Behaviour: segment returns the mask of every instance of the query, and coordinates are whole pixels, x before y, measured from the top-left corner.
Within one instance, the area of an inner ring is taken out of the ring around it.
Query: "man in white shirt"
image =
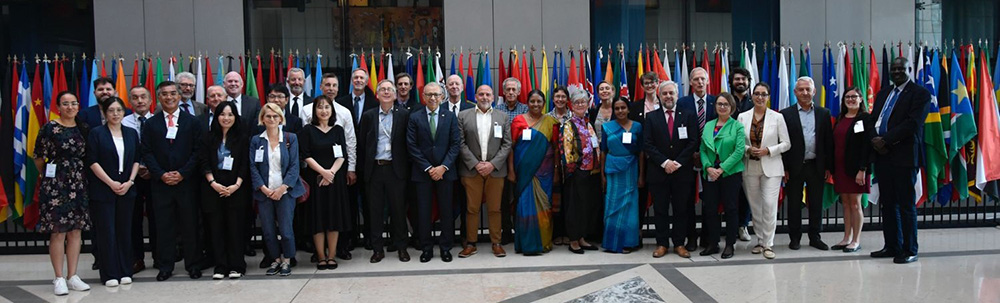
[[[244,83],[242,78],[238,72],[232,71],[225,75],[223,84],[227,95],[226,100],[235,103],[241,117],[246,117],[243,121],[245,130],[255,129],[255,126],[258,124],[257,117],[261,107],[260,101],[255,97],[243,95],[243,91]],[[248,136],[255,135],[248,133]]]
[[[198,116],[204,113],[206,108],[205,104],[199,103],[194,100],[196,88],[196,80],[195,75],[189,72],[183,72],[177,75],[177,82],[181,98],[179,105],[180,109],[194,116]]]
[[[305,106],[312,103],[312,99],[305,91],[304,85],[305,83],[305,72],[301,69],[296,67],[289,69],[286,81],[291,94],[289,98],[288,104],[284,109],[287,113],[300,119],[305,116]],[[310,122],[303,119],[303,126]]]
[[[132,228],[133,232],[132,243],[143,243],[143,221],[144,213],[148,215],[150,226],[155,226],[152,213],[153,209],[151,203],[150,193],[149,170],[140,159],[140,164],[135,181],[136,195],[134,203]],[[132,106],[133,113],[125,117],[121,123],[125,126],[136,130],[141,139],[143,123],[154,115],[149,111],[151,100],[149,90],[142,86],[137,86],[130,89],[129,94],[129,102]],[[133,273],[146,269],[144,261],[144,249],[142,245],[133,245],[134,262],[133,267]],[[155,228],[149,228],[151,250],[156,251],[156,237]]]

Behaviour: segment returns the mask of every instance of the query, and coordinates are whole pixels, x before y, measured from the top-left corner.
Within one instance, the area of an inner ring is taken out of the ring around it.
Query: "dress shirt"
[[[232,102],[236,105],[238,112],[238,113],[240,117],[243,117],[241,102],[242,102],[242,94],[234,98],[230,97],[226,100]]]
[[[801,125],[805,148],[804,160],[812,160],[816,158],[816,133],[815,104],[811,105],[808,110],[804,110],[800,104],[796,103],[798,108],[798,113]]]
[[[140,138],[141,139],[144,120],[148,120],[149,118],[153,116],[152,112],[147,112],[143,117],[143,121],[140,121],[140,117],[138,114],[134,113],[127,116],[121,121],[122,125],[133,129],[137,132]]]
[[[378,108],[378,118],[379,120],[377,133],[376,160],[392,160],[391,145],[391,139],[393,123],[392,107],[387,111],[383,111],[381,107]]]
[[[506,123],[506,125],[511,125],[514,118],[520,115],[528,112],[528,106],[519,102],[515,102],[515,105],[513,109],[508,108],[507,104],[501,100],[498,104],[493,106],[497,110],[504,113],[508,116]]]
[[[336,119],[335,125],[339,125],[344,129],[347,148],[348,172],[355,172],[356,160],[356,153],[357,143],[353,119],[349,109],[336,102],[332,102]],[[309,105],[315,104],[314,102]]]
[[[487,152],[491,127],[493,122],[492,119],[492,115],[493,107],[483,112],[477,105],[476,112],[477,130],[478,132],[481,155],[480,161],[487,161]]]
[[[292,111],[292,109],[298,109],[298,112],[293,112],[291,113],[297,117],[304,117],[302,113],[304,109],[304,91],[302,94],[296,95],[293,94],[289,99],[289,103],[288,103],[286,111]]]
[[[181,100],[179,103],[179,108],[186,111],[193,116],[195,116],[195,112],[194,105],[192,101],[193,100]]]
[[[282,185],[283,177],[281,171],[281,156],[280,149],[283,142],[283,135],[279,134],[278,139],[278,144],[273,148],[271,148],[271,143],[266,130],[259,135],[267,141],[265,148],[269,149],[268,156],[268,175],[267,188],[273,190]]]
[[[352,92],[351,98],[352,104],[356,107],[354,108],[355,112],[351,114],[359,120],[362,113],[363,113],[364,105],[366,101],[364,91],[360,95],[356,95]]]

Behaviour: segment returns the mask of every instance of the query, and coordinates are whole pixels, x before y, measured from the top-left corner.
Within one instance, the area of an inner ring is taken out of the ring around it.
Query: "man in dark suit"
[[[196,117],[198,121],[198,125],[202,127],[203,133],[207,133],[211,130],[211,125],[214,119],[214,109],[222,102],[226,101],[226,94],[223,86],[213,85],[207,88],[205,97],[206,109],[204,113]],[[240,119],[247,119],[247,117],[242,117],[241,115]]]
[[[354,129],[358,128],[361,115],[367,111],[378,107],[378,102],[371,91],[368,87],[369,79],[368,74],[363,70],[359,68],[352,71],[351,76],[351,90],[349,94],[344,96],[338,97],[335,101],[342,106],[350,110]],[[360,208],[362,218],[368,218],[368,208],[359,206],[368,204],[363,202],[366,200],[364,186],[359,185],[355,185],[354,181],[349,177],[348,188],[353,214],[357,213]],[[354,174],[363,176],[365,172],[365,167],[363,162],[357,162],[354,168]],[[347,241],[352,241],[357,244],[357,234],[346,234],[340,236]],[[371,236],[365,234],[365,247],[369,249]],[[358,224],[358,230],[365,233],[370,229],[366,226]],[[355,222],[361,222],[361,220],[355,220]],[[352,235],[355,239],[350,239]]]
[[[806,185],[808,201],[809,224],[808,229],[809,245],[820,250],[829,250],[828,246],[822,241],[820,236],[822,215],[823,193],[825,180],[830,177],[833,159],[833,138],[830,112],[826,108],[815,106],[813,101],[815,86],[811,77],[800,77],[796,82],[794,90],[798,103],[781,110],[787,125],[791,147],[789,151],[782,154],[782,160],[785,171],[787,203],[790,241],[789,248],[796,250],[800,248],[802,217],[801,209],[803,186]]]
[[[730,90],[736,102],[734,110],[733,116],[737,116],[741,113],[753,109],[754,105],[751,96],[749,84],[751,80],[750,72],[743,68],[735,67],[729,76]],[[738,205],[740,226],[738,232],[739,240],[744,241],[750,241],[751,239],[747,229],[751,218],[749,203],[743,187],[741,187],[739,197],[739,203]]]
[[[890,75],[893,85],[890,89],[882,89],[876,97],[871,117],[865,122],[865,128],[877,153],[874,164],[876,175],[881,176],[879,184],[879,205],[883,224],[884,248],[870,254],[876,258],[884,258],[893,257],[894,263],[903,264],[917,261],[918,256],[917,229],[914,183],[918,182],[915,177],[920,160],[918,147],[923,142],[918,130],[925,119],[927,106],[931,97],[926,89],[910,81],[906,73],[907,58],[899,57],[892,61]]]
[[[287,106],[283,108],[287,114],[289,113],[293,116],[300,118],[303,126],[309,123],[305,118],[308,114],[304,113],[306,106],[312,103],[312,99],[305,90],[305,72],[301,69],[296,67],[289,69],[286,79],[290,94]]]
[[[88,127],[93,128],[104,124],[105,119],[100,104],[106,102],[107,98],[113,96],[117,95],[114,85],[114,81],[110,78],[103,77],[93,80],[94,92],[98,104],[93,105],[80,112],[79,114]],[[86,99],[90,96],[80,96],[82,104],[84,104]],[[129,115],[133,112],[126,108],[125,116]]]
[[[676,110],[677,84],[671,80],[659,83],[657,93],[663,109],[651,112],[645,117],[644,144],[644,152],[648,157],[646,173],[646,183],[653,197],[657,247],[652,256],[658,259],[668,253],[669,239],[673,239],[675,253],[684,258],[690,258],[690,253],[684,246],[685,239],[689,232],[689,220],[695,219],[682,214],[688,214],[693,207],[689,200],[693,192],[696,176],[690,155],[697,151],[700,141],[700,132],[696,131],[697,119],[693,112]],[[671,234],[668,207],[672,207],[674,215],[674,233]]]
[[[206,105],[195,101],[196,85],[196,80],[195,75],[189,72],[183,72],[176,75],[176,82],[179,88],[181,97],[179,104],[180,109],[196,117],[202,114],[206,111]]]
[[[377,87],[378,108],[364,113],[361,118],[358,137],[362,161],[368,170],[362,176],[367,187],[369,215],[371,242],[373,254],[369,262],[378,264],[384,257],[383,246],[383,234],[385,218],[385,210],[388,205],[392,244],[396,248],[399,260],[406,263],[411,259],[407,251],[407,242],[406,207],[404,199],[406,182],[409,178],[410,165],[406,142],[406,132],[410,111],[395,106],[396,97],[394,84],[389,80],[381,80]]]
[[[459,75],[449,75],[446,80],[447,99],[442,106],[457,116],[462,111],[476,107],[474,103],[465,100],[464,91],[465,86],[464,81]],[[462,247],[465,247],[467,236],[467,222],[465,214],[467,209],[467,204],[466,190],[460,180],[455,182],[453,201],[454,216],[460,220],[460,231]]]
[[[233,102],[237,105],[238,113],[242,119],[244,128],[242,129],[249,130],[256,129],[258,122],[257,117],[261,107],[260,101],[257,97],[243,95],[243,89],[244,83],[238,72],[232,71],[225,75],[224,80],[224,86],[227,96],[227,101]],[[248,138],[257,134],[248,133]]]
[[[145,163],[152,177],[151,188],[158,240],[157,246],[160,268],[156,279],[160,282],[171,277],[174,269],[176,240],[180,238],[182,242],[185,268],[192,279],[201,278],[201,271],[197,263],[201,255],[198,238],[198,220],[199,210],[196,200],[196,157],[201,135],[201,128],[197,125],[195,117],[178,109],[179,97],[177,85],[171,81],[163,81],[157,87],[157,96],[163,110],[148,120],[142,134],[142,145]]]
[[[411,113],[407,130],[407,144],[412,163],[411,179],[415,184],[418,203],[418,231],[423,252],[420,257],[420,262],[428,262],[433,258],[432,225],[432,197],[436,191],[438,214],[452,214],[452,201],[454,183],[457,179],[455,163],[458,157],[462,142],[457,117],[452,113],[438,107],[444,96],[444,89],[439,83],[431,82],[423,89],[423,97],[426,102],[426,108]],[[441,221],[440,228],[442,232],[438,242],[442,259],[445,263],[453,260],[450,251],[454,237],[454,220],[447,218]]]
[[[289,91],[284,85],[274,85],[266,91],[266,102],[275,104],[279,106],[279,108],[286,109],[289,101]],[[284,112],[285,122],[283,125],[279,125],[282,131],[296,134],[303,128],[303,124],[300,118],[287,111]],[[265,131],[266,127],[260,124],[256,129],[256,134],[259,134]]]
[[[409,111],[413,111],[421,107],[422,107],[417,100],[416,94],[411,93],[413,88],[413,78],[410,74],[403,72],[395,75],[395,81],[397,93],[397,97],[396,106],[400,108],[404,108]]]
[[[704,68],[696,67],[690,73],[691,94],[679,99],[676,106],[678,111],[694,113],[698,122],[696,131],[693,127],[689,132],[694,131],[700,135],[704,127],[707,122],[717,118],[717,114],[715,111],[715,105],[716,96],[709,95],[707,91],[710,80],[707,72]],[[688,211],[687,216],[692,219],[688,221],[688,240],[686,246],[687,251],[695,251],[698,247],[697,239],[698,235],[695,225],[695,208],[691,207]],[[701,170],[700,156],[697,149],[693,153],[693,158],[692,165],[696,172]],[[695,202],[696,195],[691,195],[690,200],[692,206]],[[706,243],[702,243],[702,247],[706,247]]]
[[[156,244],[157,238],[150,190],[150,174],[144,162],[139,158],[140,164],[135,181],[136,195],[133,211],[132,236],[134,258],[133,273],[140,272],[146,268],[144,261],[145,255],[145,249],[143,243],[144,234],[143,221],[144,216],[149,219],[149,231],[150,245],[153,250],[153,258],[156,259]],[[122,121],[123,126],[135,129],[141,140],[142,130],[147,120],[154,115],[150,112],[151,95],[147,88],[140,86],[135,86],[129,90],[129,102],[134,110],[133,114],[126,116]],[[154,268],[158,264],[154,263]]]

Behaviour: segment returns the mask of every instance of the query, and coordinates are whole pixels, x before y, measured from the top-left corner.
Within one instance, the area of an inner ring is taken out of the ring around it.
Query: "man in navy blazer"
[[[708,73],[704,68],[696,67],[690,73],[691,94],[679,99],[676,106],[679,112],[690,112],[696,115],[698,129],[691,128],[688,132],[690,134],[692,130],[700,135],[704,127],[707,122],[717,118],[717,114],[715,111],[715,105],[716,96],[709,95],[707,91],[710,80],[708,77]],[[698,246],[696,242],[697,238],[697,234],[695,226],[695,220],[688,220],[688,230],[689,234],[686,249],[690,251],[696,250]],[[693,161],[692,165],[696,171],[701,169],[700,157],[697,148],[696,148],[693,154]],[[693,206],[688,212],[688,218],[694,218],[695,214]],[[690,198],[692,206],[696,195],[691,195]]]
[[[453,189],[457,176],[455,162],[459,154],[462,142],[456,114],[438,107],[444,96],[444,89],[440,83],[431,82],[423,89],[423,97],[427,106],[422,110],[412,111],[407,128],[407,144],[412,164],[411,179],[415,184],[418,203],[418,230],[422,252],[420,262],[429,262],[433,257],[433,243],[431,237],[432,196],[436,190],[438,201],[438,214],[452,214]],[[445,216],[440,225],[442,232],[438,242],[441,253],[441,258],[445,263],[453,260],[450,251],[454,237],[454,220]]]
[[[261,108],[260,100],[256,97],[244,95],[243,90],[244,83],[238,72],[232,71],[225,75],[223,85],[227,95],[227,101],[234,102],[236,105],[243,123],[243,129],[248,130],[253,130],[258,124],[258,114]],[[248,137],[258,134],[248,133]]]
[[[648,157],[646,173],[646,184],[652,195],[654,206],[654,221],[656,225],[656,235],[657,247],[653,254],[656,259],[668,253],[670,239],[673,239],[675,251],[680,257],[689,258],[691,253],[684,246],[686,236],[690,233],[688,229],[693,217],[689,215],[693,208],[690,202],[696,178],[692,155],[697,151],[700,141],[700,133],[697,129],[698,119],[692,111],[676,109],[677,85],[674,81],[663,81],[658,86],[657,92],[661,105],[661,109],[648,113],[645,118],[644,151]],[[671,234],[668,207],[672,207],[674,214],[674,233]]]
[[[893,60],[890,69],[890,78],[894,86],[883,89],[877,94],[871,115],[865,123],[865,130],[871,138],[872,146],[877,153],[874,164],[876,175],[881,176],[879,184],[880,189],[879,204],[883,224],[884,248],[870,254],[876,258],[893,258],[894,263],[903,264],[917,261],[918,248],[917,239],[917,226],[914,183],[918,182],[915,177],[920,161],[918,147],[923,142],[918,130],[925,119],[931,96],[925,88],[909,80],[906,72],[907,58],[899,57]]]
[[[158,99],[162,107],[162,111],[156,114],[146,122],[141,138],[145,164],[151,174],[151,189],[156,224],[159,271],[156,280],[161,281],[171,278],[173,272],[178,234],[183,244],[183,252],[185,268],[192,279],[200,278],[201,273],[197,263],[202,255],[198,240],[199,210],[196,198],[197,153],[203,129],[197,124],[195,117],[186,112],[180,111],[178,105],[180,97],[177,86],[172,80],[159,83],[156,89]]]
[[[95,128],[104,124],[104,116],[100,105],[102,102],[106,102],[107,98],[116,95],[117,93],[115,89],[113,79],[104,77],[93,80],[94,94],[98,103],[83,110],[79,114],[89,128]],[[128,116],[133,112],[129,109],[125,109],[125,115]],[[90,96],[80,96],[81,100],[84,100]]]
[[[284,109],[286,116],[293,116],[300,119],[301,127],[310,122],[304,120],[305,117],[312,114],[305,112],[306,106],[312,103],[312,97],[308,95],[304,88],[305,80],[305,72],[299,68],[296,67],[289,69],[286,78],[287,85],[290,93],[288,100],[287,105]]]

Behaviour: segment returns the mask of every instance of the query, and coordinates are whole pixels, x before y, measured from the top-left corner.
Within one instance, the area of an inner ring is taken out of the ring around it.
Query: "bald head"
[[[243,86],[243,80],[239,73],[234,71],[231,71],[225,75],[223,84],[226,92],[229,97],[235,98],[241,95]]]

